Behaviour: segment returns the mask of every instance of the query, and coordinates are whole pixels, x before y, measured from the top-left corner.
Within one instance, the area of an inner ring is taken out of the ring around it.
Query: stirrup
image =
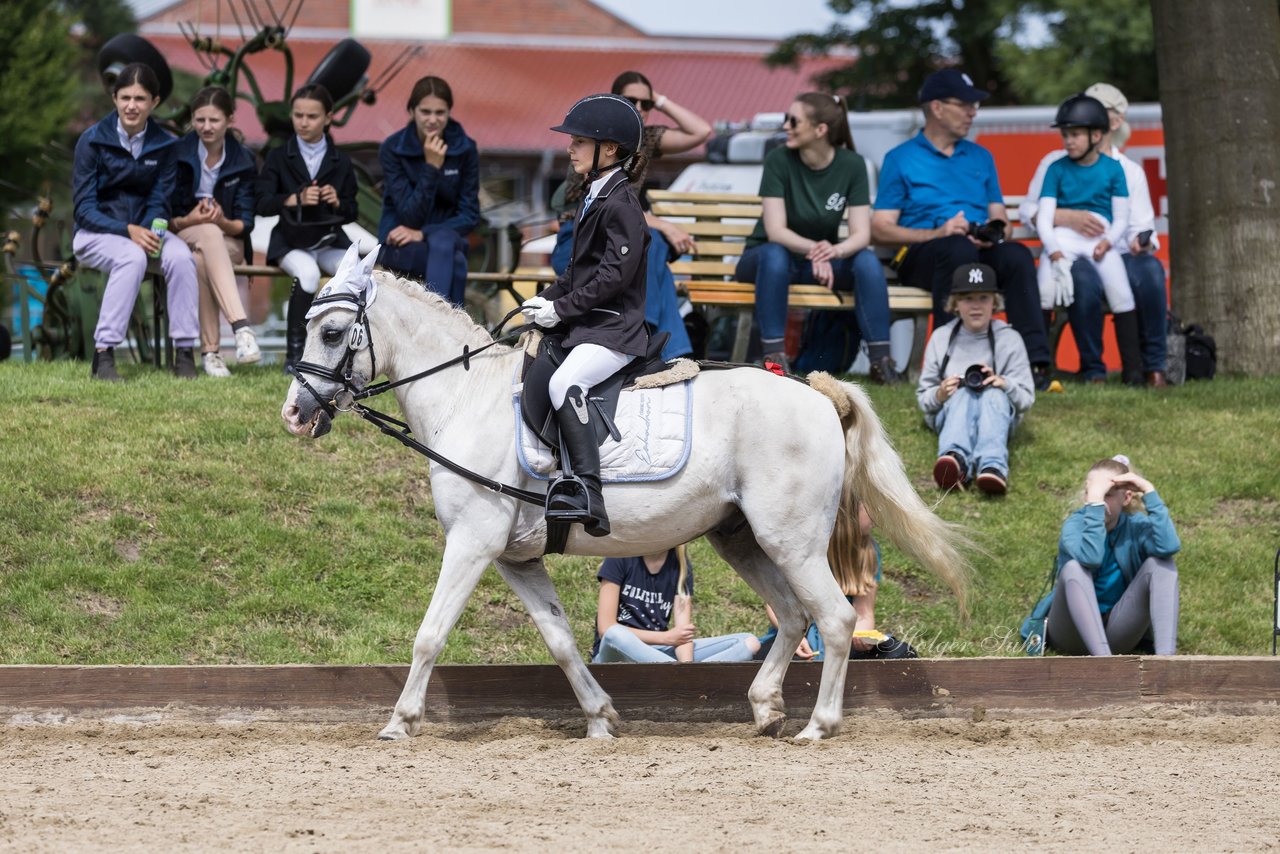
[[[545,519],[569,523],[578,522],[585,522],[592,519],[590,493],[585,482],[575,474],[560,475],[547,490]],[[553,503],[557,501],[576,506],[553,507]]]
[[[569,473],[557,479],[548,490],[546,503],[545,518],[548,522],[568,524],[581,523],[585,532],[594,538],[610,535],[611,528],[603,503],[603,497],[598,493],[594,493],[581,478]],[[561,502],[564,506],[552,508],[553,502]]]

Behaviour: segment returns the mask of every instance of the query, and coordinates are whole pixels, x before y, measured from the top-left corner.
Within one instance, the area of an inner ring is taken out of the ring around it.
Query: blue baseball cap
[[[989,97],[990,93],[974,86],[972,79],[964,72],[956,68],[944,68],[930,75],[924,82],[918,93],[918,102],[922,104],[934,100],[953,98],[966,102],[979,102]]]

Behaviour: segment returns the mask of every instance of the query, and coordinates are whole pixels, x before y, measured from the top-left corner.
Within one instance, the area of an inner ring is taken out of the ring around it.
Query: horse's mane
[[[376,269],[372,275],[377,278],[379,287],[392,287],[418,305],[421,310],[439,318],[439,323],[454,333],[461,340],[474,346],[486,344],[492,340],[490,333],[482,326],[476,323],[466,311],[456,307],[439,295],[427,289],[424,283],[398,276],[386,270]],[[500,349],[506,345],[496,345]]]

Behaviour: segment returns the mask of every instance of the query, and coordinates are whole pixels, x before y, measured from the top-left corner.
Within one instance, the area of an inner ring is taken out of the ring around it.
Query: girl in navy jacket
[[[123,341],[150,255],[158,253],[167,288],[169,332],[175,346],[175,374],[185,378],[196,377],[192,348],[198,335],[195,262],[187,245],[175,235],[152,232],[152,220],[170,218],[170,201],[175,182],[174,138],[150,118],[160,100],[158,79],[148,66],[136,63],[124,66],[111,91],[116,110],[81,134],[75,149],[73,184],[74,227],[73,252],[80,263],[108,274],[95,334],[95,353],[90,376],[107,381],[121,380],[114,363],[114,348]]]
[[[260,360],[260,350],[248,321],[232,267],[251,257],[250,234],[253,228],[257,171],[255,156],[233,136],[227,133],[234,116],[234,101],[222,87],[207,87],[198,92],[192,103],[194,129],[176,143],[177,177],[172,203],[175,214],[171,227],[193,250],[199,287],[199,309],[201,348],[204,371],[214,377],[230,376],[220,352],[219,313],[226,317],[235,335],[237,363],[250,363]]]
[[[295,280],[287,312],[285,371],[289,371],[301,355],[306,339],[306,313],[319,286],[321,271],[332,276],[351,243],[341,226],[357,219],[357,184],[351,161],[334,143],[327,130],[332,118],[333,100],[325,86],[310,83],[297,90],[291,101],[291,119],[296,134],[269,154],[257,184],[257,214],[281,217],[271,233],[267,254],[267,263],[278,265]]]
[[[410,124],[386,139],[378,151],[384,174],[383,208],[378,235],[383,247],[379,260],[383,266],[412,277],[424,277],[428,287],[460,307],[464,302],[467,267],[467,236],[479,221],[478,147],[450,115],[454,100],[449,85],[440,77],[426,76],[416,82],[407,102]]]
[[[630,171],[642,140],[642,119],[631,103],[620,96],[602,94],[585,97],[571,107],[563,122],[551,130],[571,135],[568,151],[572,168],[586,179],[587,193],[578,209],[571,262],[565,273],[542,293],[522,303],[525,319],[546,329],[565,325],[564,345],[569,353],[549,379],[549,395],[574,477],[569,477],[562,458],[562,474],[547,491],[547,520],[581,524],[590,536],[606,536],[611,530],[601,491],[598,445],[587,396],[592,388],[647,352],[649,341],[644,318],[646,254],[650,238],[640,203],[630,185]]]

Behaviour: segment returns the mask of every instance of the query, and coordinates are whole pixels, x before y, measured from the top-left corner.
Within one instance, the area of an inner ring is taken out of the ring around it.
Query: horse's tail
[[[838,517],[846,524],[857,524],[856,502],[862,500],[875,523],[895,545],[925,567],[954,591],[962,617],[969,615],[967,601],[970,566],[961,549],[969,543],[957,526],[938,517],[917,493],[908,478],[901,458],[892,445],[865,391],[856,384],[837,381],[825,374],[810,374],[809,383],[830,398],[836,406],[846,438],[846,464]]]

